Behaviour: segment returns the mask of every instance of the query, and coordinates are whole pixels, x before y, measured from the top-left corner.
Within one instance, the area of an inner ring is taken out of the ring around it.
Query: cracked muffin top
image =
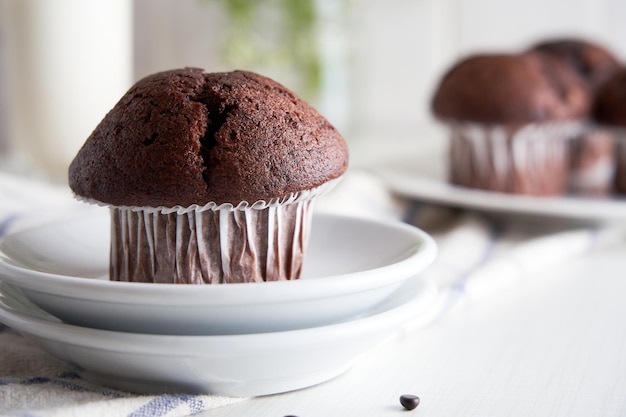
[[[474,55],[460,61],[445,74],[435,92],[432,103],[432,111],[439,119],[487,123],[516,124],[578,119],[586,115],[590,106],[586,85],[566,66],[554,58],[543,54],[530,52],[521,54],[484,54]]]
[[[251,72],[239,71],[206,74],[201,68],[183,68],[154,74],[140,80],[126,93],[93,131],[69,167],[69,186],[77,195],[116,206],[166,207],[229,203],[236,205],[242,201],[250,202],[287,196],[291,193],[311,189],[342,175],[347,168],[348,154],[346,143],[338,132],[323,116],[285,87],[269,78]]]

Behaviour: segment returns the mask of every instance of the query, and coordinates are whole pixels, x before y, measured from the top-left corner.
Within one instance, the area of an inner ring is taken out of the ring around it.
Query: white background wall
[[[480,51],[501,51],[522,49],[541,39],[557,36],[581,36],[606,44],[621,58],[626,57],[626,0],[331,0],[316,0],[326,10],[331,10],[320,26],[326,30],[326,51],[331,51],[327,68],[334,76],[329,79],[321,101],[316,104],[321,112],[337,125],[352,145],[369,141],[393,146],[394,141],[411,140],[428,141],[432,122],[429,111],[429,102],[434,86],[442,72],[460,56]],[[159,70],[184,66],[199,66],[211,71],[231,69],[222,59],[221,48],[228,23],[217,0],[134,0],[134,79]],[[267,74],[293,88],[288,74]],[[7,142],[7,137],[0,137],[0,142]],[[4,90],[0,84],[0,97]]]
[[[345,69],[333,84],[335,91],[326,91],[331,103],[339,100],[340,105],[335,106],[318,103],[319,110],[338,126],[353,145],[367,141],[394,146],[394,141],[413,140],[430,141],[433,134],[429,107],[429,100],[437,81],[445,69],[461,56],[480,51],[510,51],[523,49],[541,39],[564,36],[580,36],[609,46],[621,58],[626,57],[626,0],[319,0],[318,3],[346,4],[345,12],[336,15],[342,29],[335,39],[342,37],[345,47],[338,63]],[[214,33],[224,30],[225,20],[216,17],[220,10],[213,1],[183,0],[174,5],[168,0],[136,0],[136,7],[136,76],[161,68],[179,66],[184,63],[220,70],[219,53],[212,42],[220,39]],[[182,46],[192,32],[193,44]],[[157,44],[152,43],[150,32],[156,34]]]
[[[357,45],[352,71],[353,77],[354,121],[364,132],[398,130],[400,135],[417,135],[419,127],[430,122],[429,101],[435,84],[445,69],[461,56],[481,51],[511,51],[525,48],[538,40],[555,36],[581,36],[604,43],[611,48],[622,58],[626,55],[626,2],[619,0],[423,0],[412,1],[396,0],[381,2],[371,1],[356,2],[354,21],[354,40]]]

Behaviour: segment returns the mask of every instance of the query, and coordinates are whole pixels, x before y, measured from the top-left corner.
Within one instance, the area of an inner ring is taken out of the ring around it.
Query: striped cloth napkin
[[[415,327],[479,301],[486,300],[501,287],[531,279],[535,272],[560,264],[597,248],[623,238],[623,230],[614,228],[533,225],[513,222],[492,222],[480,214],[408,201],[393,196],[377,178],[368,173],[356,170],[348,173],[337,188],[319,201],[317,209],[364,217],[401,220],[418,226],[430,233],[439,244],[439,255],[435,262],[425,273],[437,283],[440,289],[439,301],[425,318],[420,318]],[[246,400],[210,395],[138,395],[97,386],[83,380],[67,365],[48,356],[35,345],[11,329],[0,325],[0,415],[31,417],[76,416],[134,416],[185,416]],[[93,207],[75,201],[67,188],[0,173],[0,237],[74,212],[83,212]]]

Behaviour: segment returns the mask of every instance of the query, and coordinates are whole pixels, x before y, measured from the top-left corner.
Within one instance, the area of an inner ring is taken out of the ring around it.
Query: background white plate
[[[404,281],[423,270],[435,259],[436,247],[433,239],[419,229],[397,222],[383,222],[326,214],[315,214],[310,245],[305,260],[303,278],[295,281],[217,285],[195,285],[112,282],[107,280],[109,251],[109,215],[64,220],[8,236],[0,244],[0,279],[20,289],[25,296],[48,312],[68,323],[103,329],[160,334],[233,334],[275,331],[317,326],[351,318],[382,301]]]
[[[440,151],[421,153],[417,149],[414,153],[403,152],[401,157],[388,160],[376,166],[374,170],[388,185],[392,190],[407,197],[439,204],[487,211],[539,216],[559,217],[566,219],[598,221],[626,221],[626,199],[615,197],[578,197],[574,196],[552,197],[536,197],[493,192],[456,186],[447,182],[448,162],[445,152]]]
[[[387,301],[368,311],[360,319],[327,326],[281,332],[238,335],[182,336],[126,333],[86,328],[64,324],[41,310],[3,283],[0,286],[0,321],[26,335],[30,336],[49,353],[75,366],[82,377],[93,382],[128,391],[142,392],[213,393],[234,396],[252,396],[272,394],[299,389],[326,381],[346,371],[359,356],[388,340],[431,306],[436,297],[435,285],[417,276],[404,282]]]

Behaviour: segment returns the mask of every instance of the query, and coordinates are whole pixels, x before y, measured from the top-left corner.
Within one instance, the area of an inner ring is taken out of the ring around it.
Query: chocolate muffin
[[[626,68],[622,68],[616,73],[604,84],[599,88],[595,98],[592,112],[592,116],[595,122],[609,129],[613,134],[616,141],[616,169],[614,179],[614,191],[619,194],[626,194]]]
[[[341,135],[325,118],[281,84],[255,73],[243,71],[208,73],[196,68],[184,68],[151,75],[137,82],[104,118],[79,151],[69,168],[69,185],[80,198],[111,206],[112,215],[111,280],[182,283],[223,283],[298,279],[309,231],[311,207],[314,198],[330,188],[346,170],[348,161],[347,146]]]
[[[531,50],[547,54],[561,61],[569,67],[590,86],[592,92],[594,92],[616,72],[621,66],[619,61],[615,55],[605,47],[597,43],[582,39],[572,38],[560,38],[545,40],[533,46]]]
[[[567,139],[579,129],[580,121],[587,113],[589,104],[586,87],[573,72],[557,60],[543,54],[529,52],[518,54],[477,54],[459,61],[442,78],[432,99],[432,109],[435,116],[450,126],[451,131],[449,175],[452,183],[463,186],[501,192],[538,195],[555,195],[564,193],[567,183],[568,152]]]
[[[581,135],[571,141],[570,164],[570,192],[587,195],[605,195],[611,192],[615,166],[614,159],[614,142],[611,133],[596,126],[589,125]],[[604,46],[587,40],[575,38],[560,38],[545,40],[535,45],[531,49],[551,56],[559,60],[569,67],[587,84],[590,95],[589,102],[593,101],[593,96],[601,85],[620,69],[620,63],[616,56]]]
[[[592,109],[592,115],[595,121],[611,126],[620,127],[626,127],[626,68],[622,68],[617,72],[605,83],[598,89]]]

